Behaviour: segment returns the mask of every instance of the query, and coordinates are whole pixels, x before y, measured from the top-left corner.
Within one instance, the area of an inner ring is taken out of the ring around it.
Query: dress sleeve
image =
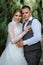
[[[14,28],[12,24],[9,24],[8,27],[8,32],[10,39],[12,43],[15,43],[21,39],[26,33],[24,30],[20,35],[17,36],[19,37],[14,37],[14,29],[13,31]]]

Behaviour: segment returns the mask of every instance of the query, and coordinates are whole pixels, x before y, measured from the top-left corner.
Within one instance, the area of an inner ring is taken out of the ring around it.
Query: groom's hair
[[[22,7],[22,9],[29,8],[27,9],[31,10],[30,6],[26,5]]]

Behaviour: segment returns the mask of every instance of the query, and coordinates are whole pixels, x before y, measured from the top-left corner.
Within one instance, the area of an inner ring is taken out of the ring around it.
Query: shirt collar
[[[34,18],[32,16],[28,19],[29,20],[24,22],[26,22],[30,21]]]
[[[34,18],[31,16],[28,21],[32,20]]]

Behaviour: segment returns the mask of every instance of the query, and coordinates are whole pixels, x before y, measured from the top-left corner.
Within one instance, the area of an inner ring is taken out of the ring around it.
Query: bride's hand
[[[21,47],[23,46],[23,42],[22,39],[20,40],[16,43],[16,46]]]
[[[31,25],[27,26],[26,26],[24,30],[26,32],[30,31],[31,29]]]

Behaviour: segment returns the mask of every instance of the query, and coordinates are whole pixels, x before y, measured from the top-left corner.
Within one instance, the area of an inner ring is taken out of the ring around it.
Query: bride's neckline
[[[15,22],[17,21],[12,20],[12,21],[15,25],[19,25],[20,23]]]

